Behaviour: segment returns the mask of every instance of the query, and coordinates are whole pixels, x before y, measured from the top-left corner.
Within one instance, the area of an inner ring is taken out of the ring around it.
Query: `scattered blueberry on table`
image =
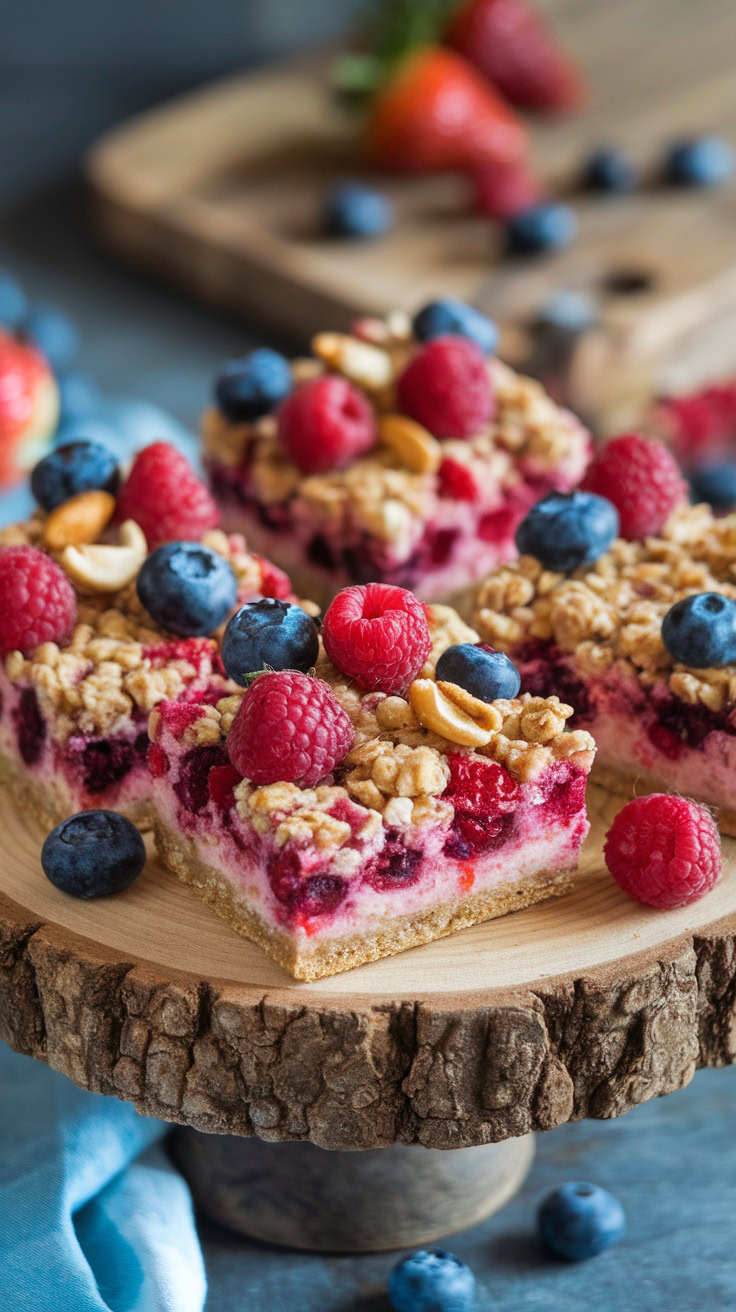
[[[537,1220],[539,1233],[544,1243],[558,1255],[572,1261],[582,1261],[598,1255],[621,1238],[625,1230],[625,1215],[620,1201],[600,1186],[579,1182],[569,1182],[555,1189],[544,1198],[539,1208]]]
[[[284,356],[270,348],[259,348],[241,358],[228,361],[223,365],[215,384],[215,399],[221,411],[233,422],[249,422],[274,410],[292,390],[292,376],[290,364]]]
[[[564,289],[560,289],[549,297],[541,306],[535,315],[534,327],[544,329],[555,329],[570,333],[576,333],[584,331],[599,321],[599,315],[593,300],[587,293]]]
[[[606,499],[593,493],[577,490],[570,493],[551,492],[531,509],[519,526],[516,535],[516,544],[520,554],[535,556],[546,568],[563,573],[567,573],[584,564],[592,563],[606,551],[618,534],[619,518],[617,509]]]
[[[413,322],[414,334],[417,340],[425,342],[448,334],[466,337],[472,341],[487,355],[492,355],[497,348],[499,335],[496,324],[479,310],[465,302],[454,298],[446,298],[428,303],[415,316]]]
[[[237,601],[237,582],[230,563],[210,549],[196,542],[177,541],[159,547],[148,556],[138,574],[136,586],[139,599],[152,618],[164,629],[181,637],[208,636],[226,619]]]
[[[243,687],[248,684],[248,675],[269,668],[275,670],[298,670],[306,674],[316,663],[319,650],[318,631],[313,619],[299,606],[272,598],[263,598],[243,605],[229,621],[224,634],[221,651],[222,660],[228,676]]]
[[[578,226],[574,212],[565,204],[551,201],[542,203],[515,216],[508,221],[506,228],[507,246],[509,253],[519,255],[535,255],[569,246],[576,237]]]
[[[728,142],[717,136],[708,135],[675,143],[670,149],[666,157],[665,172],[667,180],[677,185],[695,187],[713,187],[722,184],[731,176],[734,166],[734,156],[732,148]]]
[[[325,197],[323,219],[323,228],[326,234],[344,238],[365,239],[375,238],[385,234],[394,226],[395,220],[394,208],[389,198],[378,190],[360,182],[345,182],[332,187]]]
[[[689,477],[693,498],[697,502],[706,501],[717,511],[732,509],[736,503],[736,460],[704,463],[690,470]]]
[[[31,490],[38,504],[45,510],[50,512],[73,496],[86,491],[101,489],[116,495],[120,480],[118,461],[111,451],[100,443],[86,438],[60,445],[35,466],[31,475]]]
[[[709,668],[722,666],[736,660],[736,601],[719,593],[712,592],[691,595],[675,603],[665,615],[662,624],[662,640],[674,659],[694,668]]]
[[[420,1250],[399,1261],[391,1273],[388,1284],[389,1301],[395,1312],[469,1312],[475,1305],[476,1283],[472,1271],[453,1254],[439,1250],[432,1251]]]
[[[446,681],[459,686],[481,701],[490,702],[498,698],[513,699],[518,693],[520,686],[520,676],[516,667],[507,655],[484,644],[460,643],[447,648],[438,659],[435,674],[437,681]]]
[[[41,854],[42,867],[49,880],[62,891],[76,897],[91,898],[120,892],[131,884],[142,871],[147,856],[141,834],[130,820],[116,812],[105,810],[87,810],[74,815],[55,827],[45,839]]]
[[[598,148],[588,157],[583,170],[583,182],[586,187],[592,190],[609,193],[624,193],[633,191],[637,186],[639,181],[637,169],[627,152],[619,148]]]

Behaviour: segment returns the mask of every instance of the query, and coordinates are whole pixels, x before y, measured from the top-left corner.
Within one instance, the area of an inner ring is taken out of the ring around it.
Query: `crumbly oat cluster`
[[[447,457],[468,469],[477,485],[511,488],[520,481],[519,466],[538,475],[556,469],[580,446],[579,422],[558,407],[536,380],[519,375],[495,358],[488,362],[496,403],[496,414],[486,429],[469,440],[437,440],[418,424],[397,414],[395,381],[415,349],[408,317],[395,313],[384,322],[375,319],[363,325],[371,340],[335,333],[319,333],[312,342],[314,357],[293,361],[295,382],[329,372],[340,374],[365,391],[379,415],[379,445],[367,456],[342,469],[306,477],[285,459],[278,438],[275,416],[269,414],[251,423],[234,423],[216,408],[207,409],[201,425],[205,454],[222,465],[237,469],[248,454],[253,492],[264,505],[281,504],[297,494],[312,519],[328,527],[345,517],[378,539],[397,548],[417,535],[417,525],[432,516],[438,495],[436,472],[441,460]]]
[[[565,731],[573,709],[555,697],[541,698],[526,694],[512,700],[479,701],[454,684],[434,684],[432,667],[411,685],[406,697],[362,692],[321,655],[315,674],[327,682],[355,728],[355,742],[340,771],[341,785],[304,789],[286,782],[258,788],[245,779],[235,791],[239,816],[252,822],[259,832],[272,831],[279,846],[291,839],[313,841],[319,849],[338,851],[356,831],[364,840],[378,833],[379,815],[388,826],[431,822],[450,827],[454,815],[452,804],[442,799],[450,779],[449,754],[470,750],[462,734],[464,720],[479,726],[482,740],[475,750],[502,765],[520,782],[531,781],[557,760],[588,767],[596,745],[587,730]],[[214,745],[226,737],[245,692],[240,690],[210,706],[200,707],[199,717],[180,734],[181,746]],[[478,635],[445,606],[427,607],[435,662],[443,649],[457,641],[478,641]],[[430,717],[415,709],[415,689],[425,684],[442,689],[442,697],[462,711],[460,731],[452,714],[436,728]],[[352,824],[332,814],[337,802],[353,806]],[[149,735],[156,739],[161,716],[154,710],[149,723]],[[359,863],[358,854],[345,850],[345,861]]]
[[[53,737],[62,743],[73,733],[104,735],[114,732],[136,712],[147,713],[160,701],[177,698],[193,680],[204,683],[218,677],[225,687],[227,682],[215,673],[216,641],[207,638],[171,644],[162,630],[154,626],[138,598],[134,581],[118,593],[93,596],[77,590],[77,623],[68,642],[62,647],[47,641],[26,657],[19,651],[10,652],[5,659],[6,673],[15,682],[34,686],[43,712],[53,721]],[[262,580],[262,562],[247,552],[243,537],[214,530],[203,535],[203,543],[229,560],[238,581],[239,595],[244,598],[258,594]],[[24,523],[0,529],[0,546],[43,544],[44,518],[40,513]],[[58,561],[60,553],[50,552]]]
[[[671,692],[685,703],[700,703],[718,712],[736,704],[736,666],[694,670],[673,660],[661,638],[662,619],[675,601],[692,594],[714,590],[736,599],[736,514],[717,519],[706,505],[681,508],[670,517],[661,536],[634,543],[620,539],[589,568],[580,568],[567,577],[544,569],[536,559],[528,556],[494,574],[482,587],[477,600],[476,624],[484,640],[509,652],[531,639],[550,640],[574,657],[583,674],[590,679],[612,670],[647,687],[665,680]]]

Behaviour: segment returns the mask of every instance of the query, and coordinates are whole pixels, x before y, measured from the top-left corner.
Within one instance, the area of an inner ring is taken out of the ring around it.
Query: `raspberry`
[[[129,518],[137,522],[145,535],[150,552],[165,543],[177,540],[198,541],[205,532],[218,526],[220,522],[220,513],[204,483],[198,478],[184,456],[169,443],[157,442],[145,448],[136,456],[129,475],[118,497],[115,520],[119,523]]]
[[[469,467],[451,457],[445,457],[441,462],[438,469],[438,477],[439,493],[440,497],[463,501],[473,502],[478,499],[479,493],[478,485]]]
[[[0,548],[0,653],[17,649],[26,652],[47,641],[61,643],[69,636],[76,620],[76,596],[68,577],[58,565],[40,549],[29,546]]]
[[[290,601],[294,599],[294,594],[290,580],[286,572],[266,559],[253,553],[253,557],[261,567],[261,582],[259,591],[262,597]]]
[[[657,534],[673,510],[687,499],[687,489],[679,467],[669,450],[660,442],[635,434],[630,434],[611,439],[595,456],[581,484],[582,488],[606,497],[619,511],[621,537],[633,541]]]
[[[365,690],[383,692],[390,695],[403,693],[423,666],[431,648],[431,640],[425,610],[413,594],[399,587],[377,583],[346,588],[333,600],[324,617],[322,636],[326,652],[332,663]]]
[[[461,859],[497,848],[505,842],[513,823],[512,814],[519,801],[519,787],[510,774],[501,766],[493,762],[473,759],[459,753],[452,753],[447,757],[450,768],[450,781],[444,795],[453,804],[455,812],[453,829],[458,841],[455,848],[450,847],[447,853]]]
[[[665,794],[652,794],[631,800],[617,815],[607,836],[604,851],[607,868],[621,888],[637,901],[662,909],[671,909],[692,904],[713,888],[721,875],[722,861],[719,833],[708,809],[684,797]]]
[[[434,338],[415,355],[398,379],[397,392],[400,408],[439,438],[469,438],[480,432],[493,416],[495,405],[485,358],[477,345],[466,338],[446,335]]]
[[[363,394],[343,377],[325,376],[301,383],[281,405],[278,411],[278,431],[282,444],[291,460],[306,473],[324,472],[346,465],[373,447],[376,440],[376,424],[373,409]]]
[[[227,811],[234,805],[235,800],[234,793],[235,789],[241,781],[241,777],[238,771],[231,765],[217,765],[211,769],[208,778],[208,789],[210,798],[218,808]]]
[[[539,181],[531,170],[527,160],[495,161],[476,170],[472,178],[476,208],[482,213],[499,220],[506,220],[536,205],[542,199],[542,189]]]
[[[351,748],[354,738],[353,726],[326,682],[295,671],[286,670],[260,675],[251,685],[234,719],[227,741],[227,747],[231,762],[241,774],[256,784],[263,785],[284,781],[312,787],[331,772]]]

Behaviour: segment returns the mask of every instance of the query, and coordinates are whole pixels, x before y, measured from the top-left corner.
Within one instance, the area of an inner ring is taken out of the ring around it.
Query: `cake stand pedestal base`
[[[197,1207],[209,1218],[247,1237],[293,1248],[328,1251],[364,1252],[396,1249],[430,1243],[475,1224],[502,1207],[522,1183],[530,1166],[534,1150],[532,1134],[484,1146],[444,1151],[405,1144],[364,1151],[326,1151],[308,1142],[272,1143],[253,1138],[207,1134],[187,1129],[174,1132],[171,1154],[189,1182]]]

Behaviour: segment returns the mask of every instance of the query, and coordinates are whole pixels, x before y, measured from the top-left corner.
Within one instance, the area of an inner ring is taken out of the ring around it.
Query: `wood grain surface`
[[[203,1129],[279,1139],[307,1139],[329,1148],[367,1148],[399,1142],[446,1148],[493,1142],[587,1115],[607,1117],[687,1083],[698,1064],[724,1064],[736,1057],[736,842],[724,839],[725,877],[711,894],[691,908],[664,914],[640,907],[622,894],[602,866],[602,839],[621,800],[592,788],[589,801],[593,825],[575,888],[570,895],[313,985],[294,982],[257,949],[237,936],[152,858],[137,883],[117,898],[86,902],[65,897],[48,883],[39,866],[40,835],[0,792],[0,821],[5,837],[0,881],[0,1038],[63,1071],[82,1086],[129,1099],[144,1112]]]
[[[500,320],[507,356],[519,356],[522,327],[552,291],[562,286],[592,293],[601,308],[604,330],[568,362],[568,386],[587,409],[620,411],[651,388],[652,376],[677,383],[736,364],[733,327],[736,302],[736,190],[731,186],[714,193],[679,191],[655,185],[664,150],[674,137],[715,129],[736,140],[736,92],[732,70],[736,36],[736,7],[727,0],[704,0],[696,7],[677,0],[624,0],[615,6],[560,0],[551,7],[555,26],[588,73],[593,95],[585,113],[573,119],[535,121],[531,128],[535,163],[553,188],[569,194],[580,223],[580,239],[569,250],[536,262],[503,258],[501,229],[469,211],[467,184],[458,177],[377,178],[395,200],[399,222],[393,232],[378,242],[352,243],[321,239],[317,234],[320,199],[331,180],[363,171],[356,149],[356,124],[326,93],[327,56],[302,57],[260,72],[229,78],[154,111],[108,134],[89,154],[87,168],[98,231],[122,254],[210,300],[261,316],[303,337],[322,327],[344,327],[358,314],[415,307],[435,295],[452,293],[478,300]],[[642,167],[646,184],[634,195],[610,199],[582,195],[573,187],[585,154],[592,145],[626,144]],[[623,291],[633,278],[644,290]]]

